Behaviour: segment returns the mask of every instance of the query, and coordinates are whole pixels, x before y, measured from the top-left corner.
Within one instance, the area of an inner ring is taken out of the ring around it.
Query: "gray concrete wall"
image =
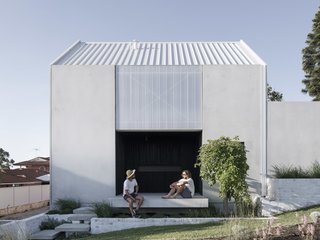
[[[320,162],[320,102],[268,102],[268,127],[267,150],[267,162],[268,174],[272,176],[272,166],[279,165],[308,167],[315,161]]]
[[[104,200],[108,197],[115,195],[115,66],[59,66],[53,65],[51,71],[51,154],[51,188],[52,204],[58,199],[74,198],[79,200],[83,203],[87,203]]]
[[[263,161],[264,132],[265,106],[265,65],[213,65],[203,67],[203,133],[202,144],[207,143],[207,139],[216,139],[222,136],[226,136],[230,137],[239,136],[240,140],[245,142],[246,147],[249,152],[247,154],[248,163],[250,167],[247,181],[252,192],[260,194],[261,190],[261,181],[263,169],[261,165]],[[218,196],[218,192],[214,193],[204,182],[203,189],[204,195],[210,198],[211,202],[219,201]]]

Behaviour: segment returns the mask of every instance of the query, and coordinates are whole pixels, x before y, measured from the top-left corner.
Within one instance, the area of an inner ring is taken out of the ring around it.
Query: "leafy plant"
[[[319,162],[315,161],[309,168],[305,169],[304,169],[300,166],[295,166],[295,167],[291,165],[287,166],[283,165],[277,165],[273,166],[273,170],[272,170],[274,178],[320,178],[320,166]]]
[[[316,161],[314,161],[310,169],[310,175],[314,178],[320,178],[320,163]]]
[[[56,209],[51,209],[53,210],[49,210],[46,214],[50,215],[51,214],[60,214],[60,211]]]
[[[94,204],[94,211],[99,218],[105,218],[112,217],[113,212],[112,209],[112,208],[108,203],[104,202],[99,202]]]
[[[72,214],[74,209],[76,209],[80,207],[81,206],[80,202],[73,199],[58,199],[55,203],[55,204],[57,207],[58,211],[62,214]]]
[[[61,221],[60,221],[56,219],[48,218],[48,219],[41,222],[40,227],[39,225],[40,230],[44,230],[55,229],[55,227],[56,227],[64,223],[65,223],[67,222],[63,220]]]
[[[240,143],[238,136],[232,139],[228,137],[221,137],[216,140],[208,140],[208,143],[201,146],[199,151],[198,160],[195,166],[200,167],[200,176],[207,181],[210,186],[214,185],[218,181],[220,185],[219,189],[220,195],[224,200],[224,212],[226,216],[229,215],[229,211],[228,202],[233,198],[235,199],[236,203],[242,201],[250,201],[250,197],[248,191],[248,186],[245,180],[246,178],[249,167],[247,163],[246,152],[245,146],[241,141]]]

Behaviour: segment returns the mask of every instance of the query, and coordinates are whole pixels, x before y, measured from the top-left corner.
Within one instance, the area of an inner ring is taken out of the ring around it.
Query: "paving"
[[[25,212],[19,213],[8,215],[7,215],[0,217],[0,220],[20,220],[34,216],[43,213],[47,213],[45,212],[49,211],[49,207],[47,206],[41,208],[29,210]]]
[[[48,239],[53,240],[51,239],[56,239],[61,233],[60,231],[52,230],[45,230],[38,232],[31,235],[30,240],[44,240]]]

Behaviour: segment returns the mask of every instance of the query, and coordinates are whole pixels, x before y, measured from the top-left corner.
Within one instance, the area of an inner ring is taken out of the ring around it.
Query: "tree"
[[[14,162],[14,160],[13,159],[9,159],[10,155],[9,153],[4,150],[5,149],[0,148],[0,169],[9,169],[12,165]]]
[[[267,100],[270,101],[282,101],[283,99],[283,94],[272,89],[272,88],[268,83],[267,86]]]
[[[228,137],[221,137],[216,140],[208,140],[208,144],[203,144],[200,148],[196,166],[200,167],[200,176],[208,182],[209,186],[213,186],[218,181],[220,185],[219,190],[220,197],[224,199],[224,212],[227,217],[229,214],[229,209],[228,202],[234,197],[236,203],[251,199],[248,192],[248,186],[245,180],[246,178],[249,167],[247,163],[246,152],[245,146],[241,141],[240,143],[238,136],[232,139]]]
[[[318,11],[315,15],[315,17],[313,20],[312,32],[308,34],[306,42],[307,46],[302,50],[303,57],[302,61],[303,69],[305,73],[305,79],[302,81],[305,86],[302,90],[303,93],[308,93],[312,98],[313,96],[313,101],[320,101],[320,7]]]

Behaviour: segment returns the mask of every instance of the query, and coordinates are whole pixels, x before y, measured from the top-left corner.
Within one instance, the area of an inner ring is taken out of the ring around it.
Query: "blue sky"
[[[114,0],[27,0],[0,0],[0,107],[1,111],[0,124],[0,148],[5,149],[16,162],[23,161],[39,155],[49,157],[50,88],[50,63],[77,40],[88,41],[158,41],[233,41],[244,40],[268,65],[268,81],[274,89],[283,93],[285,101],[311,101],[310,97],[301,93],[303,74],[301,63],[301,51],[305,44],[306,37],[312,28],[312,20],[319,7],[319,0],[270,0],[266,1],[248,0]]]

